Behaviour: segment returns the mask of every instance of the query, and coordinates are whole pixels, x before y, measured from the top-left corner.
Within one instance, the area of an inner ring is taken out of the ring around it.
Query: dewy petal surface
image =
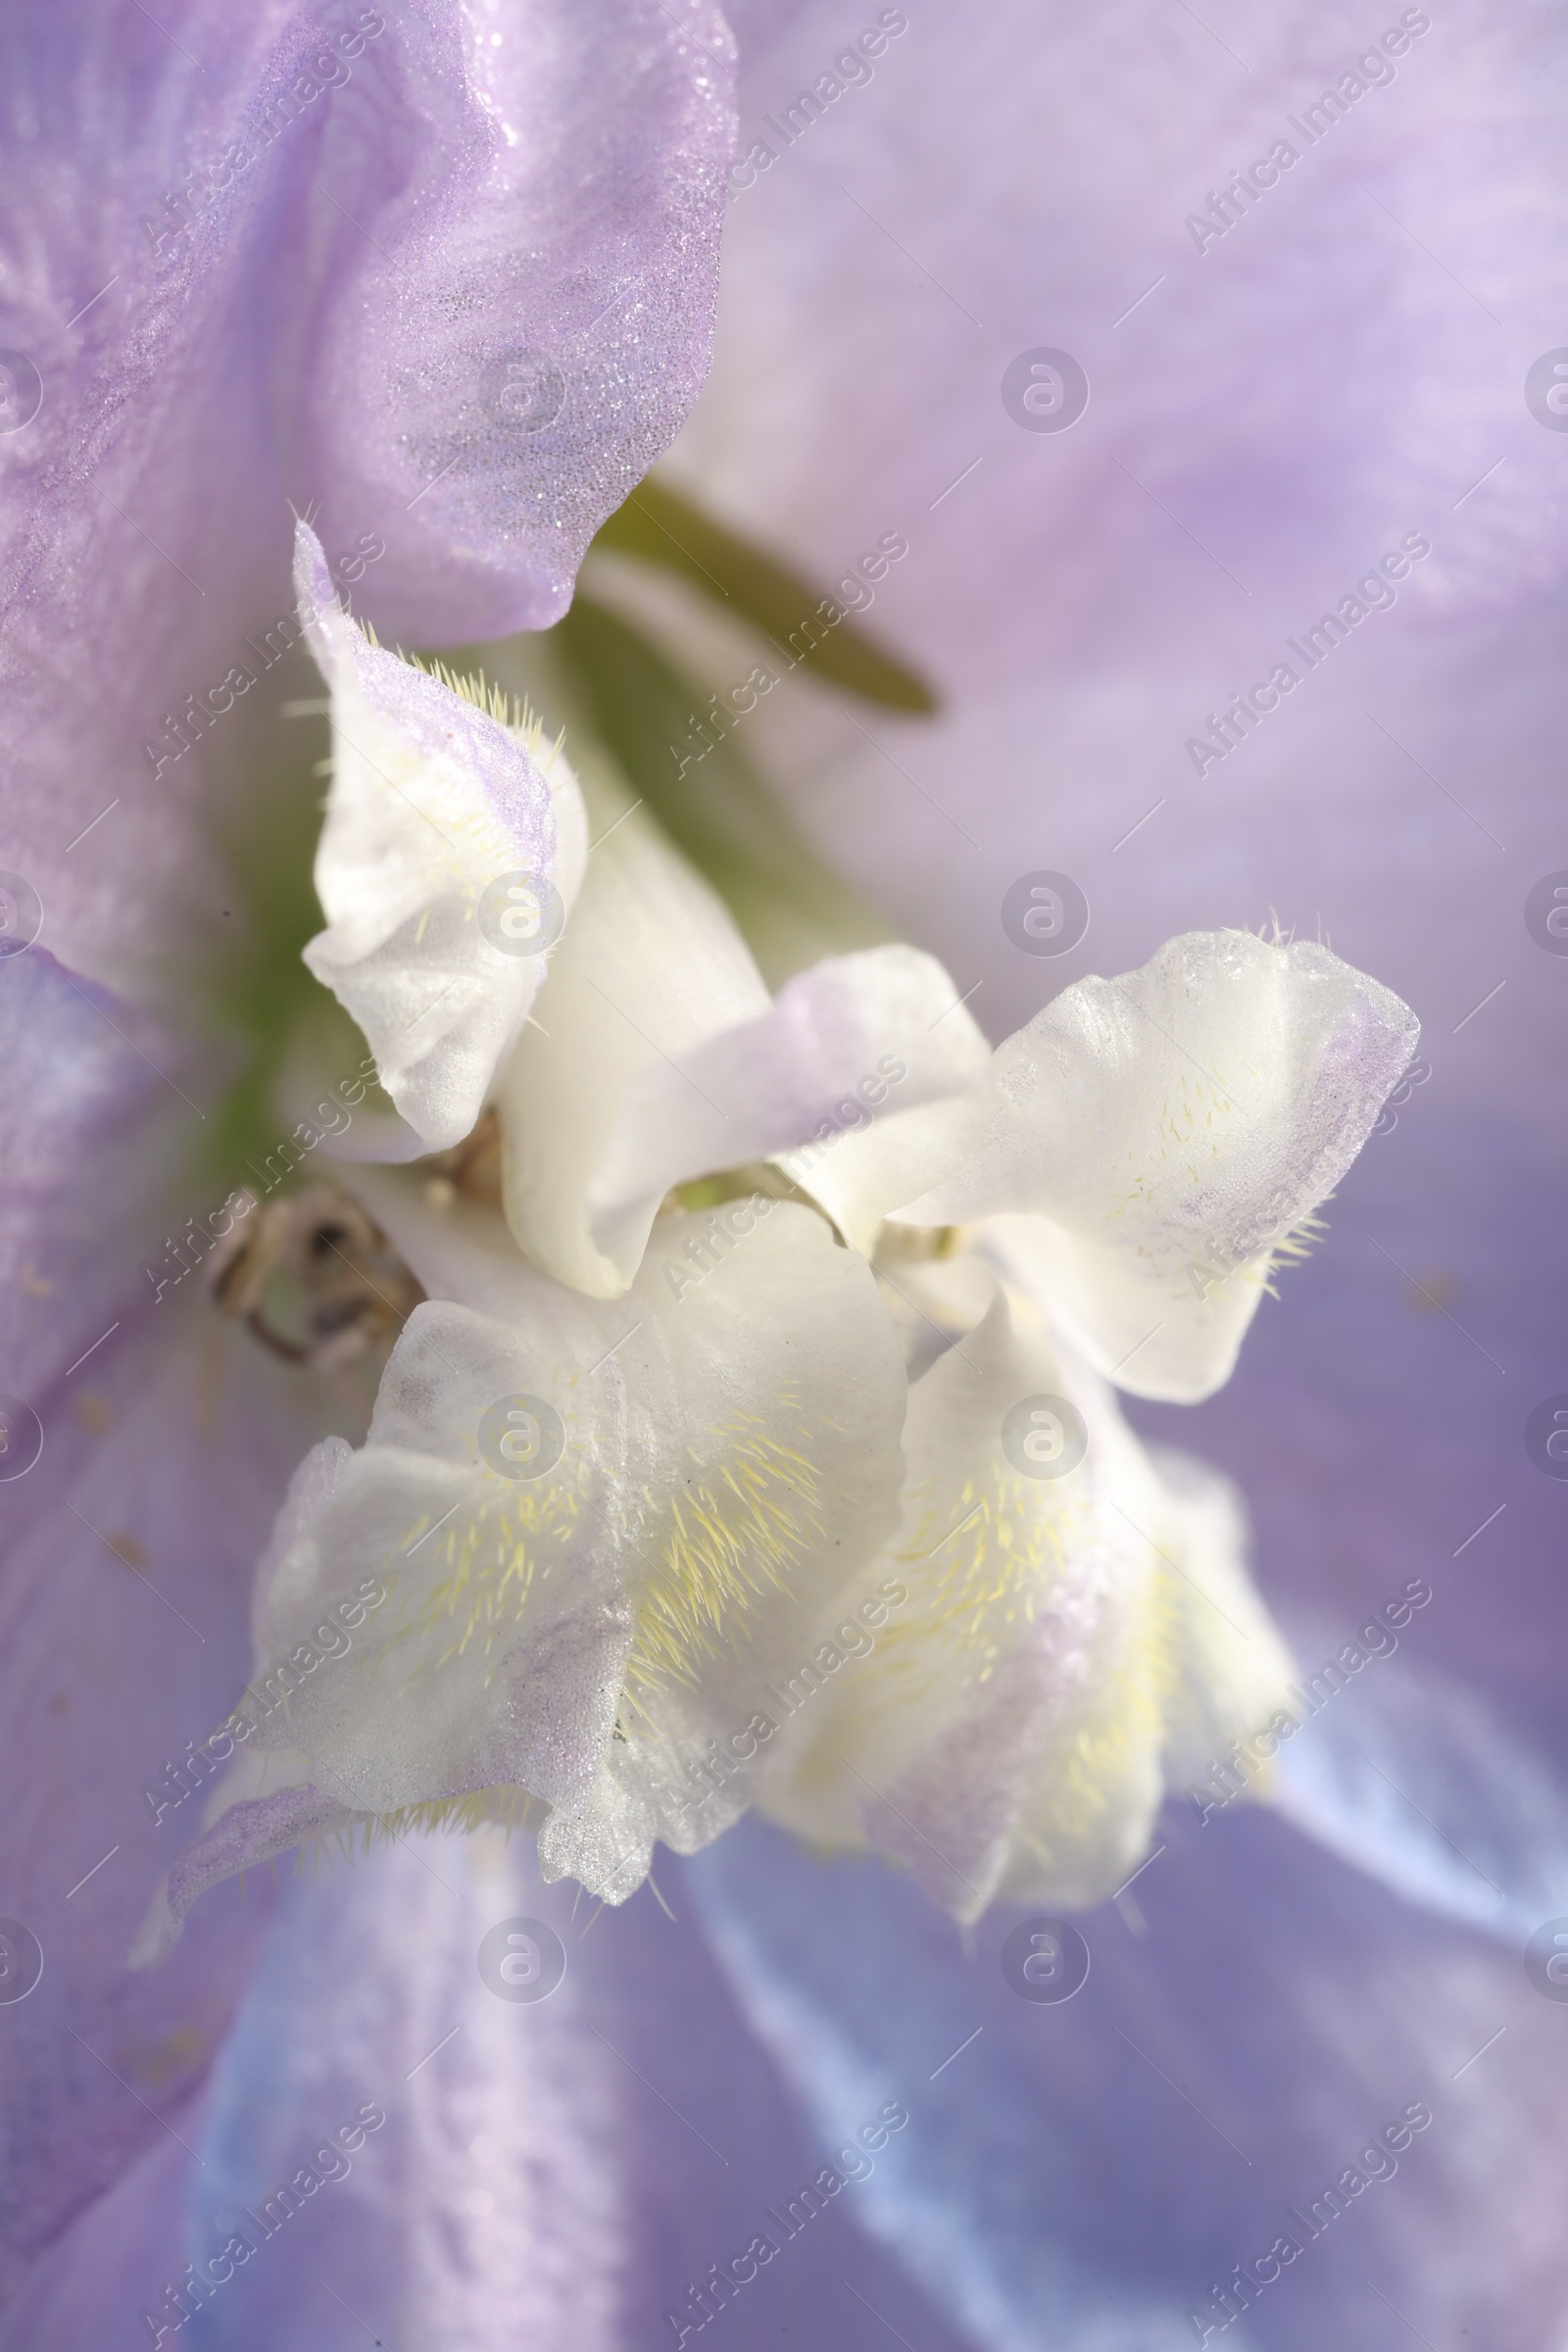
[[[998,1050],[993,1073],[1004,1105],[969,1165],[901,1215],[933,1224],[1022,1211],[998,1237],[998,1251],[1096,1369],[1135,1394],[1192,1402],[1226,1380],[1277,1251],[1347,1171],[1417,1045],[1418,1023],[1400,1000],[1315,942],[1271,943],[1232,930],[1172,939],[1139,973],[1078,981]]]
[[[767,1677],[795,1664],[822,1608],[894,1524],[904,1371],[869,1271],[809,1210],[760,1202],[751,1228],[713,1248],[710,1221],[673,1216],[627,1298],[609,1306],[575,1297],[514,1262],[505,1321],[494,1313],[509,1278],[478,1250],[470,1262],[489,1312],[439,1299],[416,1309],[383,1379],[368,1445],[357,1453],[331,1440],[302,1466],[258,1582],[256,1689],[288,1693],[260,1726],[252,1745],[300,1752],[319,1792],[356,1815],[383,1815],[493,1789],[554,1808],[541,1833],[542,1865],[618,1902],[642,1881],[656,1837],[688,1851],[719,1833],[751,1801],[754,1759],[769,1738]],[[387,1594],[338,1655],[304,1672],[303,1647],[333,1604],[368,1583]],[[562,1449],[537,1475],[513,1476],[511,1405],[541,1462],[554,1420]],[[303,1834],[292,1816],[278,1828],[279,1846]]]
[[[397,566],[372,608],[383,633],[412,636],[436,624],[449,640],[547,625],[564,611],[586,542],[649,468],[696,398],[709,365],[723,169],[730,144],[733,43],[712,0],[531,1],[519,10],[425,3],[392,21],[407,26],[395,82],[384,91],[435,194],[443,235],[436,241],[390,172],[381,183],[386,252],[358,243],[363,268],[353,307],[326,318],[323,366],[311,381],[323,515],[347,517],[366,502],[392,513],[389,547]]]
[[[516,1036],[546,972],[549,950],[580,882],[586,843],[581,795],[559,750],[503,722],[439,679],[370,643],[339,607],[320,544],[303,522],[298,527],[296,585],[309,641],[332,690],[333,770],[315,876],[328,927],[304,950],[306,963],[356,1018],[372,1049],[382,1086],[427,1151],[448,1150],[472,1131],[501,1057]]]
[[[278,0],[236,17],[213,0],[177,0],[169,11],[79,6],[10,11],[0,40],[7,217],[27,219],[0,284],[0,346],[20,354],[42,387],[35,415],[0,439],[7,520],[1,540],[8,857],[44,899],[50,942],[78,968],[109,978],[164,962],[172,912],[220,937],[220,872],[200,838],[231,791],[239,716],[291,629],[287,501],[316,511],[326,553],[389,641],[443,643],[549,621],[564,608],[580,550],[676,428],[707,368],[728,113],[729,39],[716,9],[645,0],[540,0],[502,24],[487,8],[438,0],[321,16]]]
[[[1121,1420],[1111,1392],[1054,1343],[1031,1307],[1000,1292],[980,1325],[951,1347],[912,1387],[904,1442],[908,1467],[899,1538],[840,1600],[847,1632],[857,1606],[874,1631],[831,1683],[822,1672],[798,1699],[763,1793],[764,1810],[801,1835],[828,1844],[871,1845],[900,1858],[933,1899],[969,1921],[998,1897],[1077,1905],[1102,1899],[1140,1860],[1167,1783],[1224,1757],[1227,1740],[1263,1726],[1289,1676],[1288,1657],[1242,1567],[1240,1511],[1226,1484],[1178,1457],[1164,1477]],[[1031,1403],[1079,1420],[1088,1447],[1075,1467],[1042,1475],[1006,1430]]]

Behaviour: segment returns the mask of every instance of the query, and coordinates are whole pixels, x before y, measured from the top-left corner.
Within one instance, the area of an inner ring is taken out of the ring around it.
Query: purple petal
[[[104,2352],[148,2352],[149,2334],[139,2315],[157,2301],[166,2278],[178,2276],[186,2258],[182,2227],[195,2147],[200,2141],[200,2100],[172,2115],[172,2130],[134,2159],[112,2188],[85,2209],[24,2276],[0,2319],[0,2352],[31,2352],[40,2344],[91,2346]]]
[[[10,211],[29,224],[0,297],[6,525],[0,538],[7,859],[43,899],[49,940],[77,967],[110,976],[167,958],[172,907],[210,944],[222,932],[220,867],[199,837],[238,790],[268,674],[297,633],[288,588],[289,508],[316,504],[328,559],[383,632],[432,642],[548,622],[563,609],[585,540],[668,440],[707,368],[727,116],[728,37],[709,0],[537,1],[514,26],[486,34],[454,0],[361,12],[328,32],[314,11],[273,0],[241,23],[212,0],[169,7],[13,12],[0,37]]]
[[[136,1966],[162,1961],[172,1948],[185,1916],[201,1895],[227,1879],[349,1826],[352,1818],[348,1810],[308,1783],[231,1804],[178,1859],[130,1954]]]
[[[1553,489],[1563,443],[1525,407],[1524,369],[1555,345],[1568,292],[1563,184],[1544,160],[1559,98],[1539,68],[1539,17],[1462,0],[1237,224],[1200,256],[1183,218],[1346,67],[1363,33],[1298,1],[1239,32],[1215,23],[1250,73],[1189,12],[1125,0],[1112,55],[1097,23],[1007,8],[978,37],[967,21],[916,22],[811,123],[730,203],[714,377],[669,463],[698,493],[830,587],[871,556],[854,599],[872,627],[940,682],[953,715],[934,723],[869,722],[874,742],[815,694],[772,694],[752,720],[754,750],[834,861],[956,973],[994,1038],[1014,1029],[1068,980],[1134,967],[1175,931],[1244,923],[1321,939],[1415,1005],[1451,1080],[1492,1104],[1556,1048],[1561,967],[1530,940],[1520,917],[1530,884],[1560,866],[1560,715],[1550,581],[1564,556]],[[1396,593],[1200,782],[1185,746],[1409,532],[1433,541]],[[745,11],[739,153],[831,64],[842,37],[822,5]],[[1004,368],[1041,344],[1076,351],[1093,381],[1090,407],[1068,432],[1026,431],[1002,403]],[[1045,867],[1071,875],[1092,908],[1084,945],[1054,961],[1019,951],[999,920],[1007,887]],[[1552,1098],[1538,1086],[1517,1106],[1544,1123]],[[909,549],[884,571],[875,549],[891,533]],[[1505,993],[1462,1030],[1457,1025],[1505,978]]]
[[[1382,1665],[1377,1644],[1391,1639],[1370,1613],[1366,1667],[1351,1668],[1333,1633],[1302,1652],[1317,1669],[1313,1718],[1282,1747],[1277,1804],[1298,1826],[1410,1899],[1469,1923],[1486,1926],[1517,1951],[1548,1920],[1568,1916],[1568,1848],[1564,1779],[1529,1748],[1470,1690],[1400,1661]],[[1368,1676],[1364,1690],[1355,1689],[1356,1673]]]
[[[746,2287],[728,2324],[740,2342],[798,2336],[830,2352],[858,2352],[867,2340],[867,2303],[920,2352],[960,2352],[960,2339],[854,2228],[851,2189],[795,2243],[764,2217],[822,2164],[691,1922],[673,1923],[645,1890],[620,1912],[579,1912],[566,1889],[540,1887],[529,1839],[417,1838],[304,1879],[290,1891],[215,2082],[199,2170],[190,2173],[186,2248],[200,2258],[240,2228],[257,2249],[205,2303],[196,2339],[213,2352],[287,2343],[298,2352],[344,2352],[372,2333],[395,2345],[430,2341],[471,2352],[648,2352],[677,2340],[665,2315],[685,2304],[689,2286],[770,2229],[781,2249]],[[500,1922],[542,1920],[565,1948],[565,1977],[539,2002],[499,1999],[478,1971],[482,1940]],[[322,2180],[291,2213],[265,2203],[306,2164]],[[368,2110],[383,2117],[346,2149],[337,2132]]]
[[[1552,2207],[1566,2140],[1557,2077],[1560,2016],[1529,1986],[1516,1956],[1433,1920],[1305,1845],[1268,1815],[1244,1808],[1201,1829],[1174,1822],[1126,1917],[1107,1906],[1078,1920],[1091,1954],[1087,1983],[1060,2005],[1019,1999],[1004,1980],[1000,1952],[1015,1917],[988,1919],[967,1954],[907,1883],[867,1867],[822,1868],[751,1822],[682,1869],[745,2010],[830,2134],[855,2119],[866,2081],[889,2082],[908,2108],[910,2124],[862,2191],[866,2221],[979,2344],[1050,2343],[1061,2352],[1173,2352],[1200,2337],[1212,2287],[1291,2234],[1298,2251],[1250,2295],[1244,2340],[1274,2352],[1379,2352],[1397,2337],[1388,2306],[1433,2342],[1460,2342],[1465,2328],[1501,2352],[1535,2352],[1561,2316],[1568,2255]],[[1314,2233],[1311,2204],[1359,2161],[1358,2183]],[[1397,2152],[1361,2159],[1392,2124]],[[1397,2140],[1412,2107],[1429,2119]]]
[[[312,1392],[185,1294],[128,1322],[81,1366],[33,1397],[46,1436],[42,1454],[27,1474],[0,1484],[0,1606],[7,1834],[0,1908],[42,1946],[43,1975],[27,1996],[0,2010],[8,2132],[6,2236],[13,2261],[37,2248],[159,2138],[199,2082],[222,2034],[270,1902],[266,1875],[218,1890],[168,1966],[138,1975],[126,1969],[128,1945],[204,1803],[206,1775],[186,1755],[231,1707],[247,1677],[249,1575],[293,1461],[321,1427]]]
[[[212,1095],[212,1056],[201,1056],[36,948],[0,958],[0,1063],[5,1070],[6,1115],[0,1123],[0,1287],[7,1300],[0,1351],[0,1381],[10,1393],[28,1396],[108,1332],[118,1319],[158,1303],[167,1322],[186,1260],[168,1247],[181,1227],[172,1210],[175,1171],[191,1161],[205,1127],[196,1099]]]
[[[663,8],[655,0],[536,0],[488,41],[449,5],[397,12],[370,78],[398,123],[398,150],[370,175],[357,154],[324,155],[376,245],[356,241],[350,300],[320,314],[324,342],[310,387],[310,426],[318,437],[308,485],[318,497],[328,546],[368,514],[388,541],[389,570],[368,574],[367,612],[385,635],[465,638],[549,624],[564,610],[586,542],[670,440],[707,375],[724,165],[729,160],[731,43],[718,8],[704,0]]]
[[[1457,0],[1316,143],[1287,122],[1348,68],[1367,29],[1296,0],[1238,30],[1144,0],[1119,0],[1112,50],[1102,23],[1016,3],[971,19],[917,14],[858,67],[840,12],[817,4],[743,11],[739,127],[712,384],[678,454],[687,478],[796,554],[826,586],[891,530],[911,546],[881,590],[894,641],[971,690],[1131,650],[1147,673],[1156,647],[1212,640],[1286,585],[1312,599],[1287,627],[1309,622],[1403,531],[1430,529],[1441,582],[1413,597],[1428,612],[1488,611],[1558,571],[1557,447],[1524,408],[1522,377],[1568,294],[1563,187],[1551,169],[1558,96],[1539,67],[1542,15]],[[1068,431],[1035,431],[1003,404],[1003,372],[1017,355],[1063,345],[1090,376],[1089,408]],[[1185,219],[1283,137],[1298,157],[1203,252]],[[1455,503],[1502,452],[1508,459],[1485,496]],[[945,803],[984,841],[968,792]],[[1516,359],[1497,320],[1527,325]]]
[[[1521,1122],[1557,1116],[1553,1103],[1522,1099],[1517,1120],[1478,1122],[1453,1107],[1446,1064],[1399,1108],[1395,1132],[1375,1136],[1325,1210],[1328,1234],[1260,1311],[1231,1390],[1195,1409],[1133,1405],[1139,1429],[1193,1448],[1242,1481],[1253,1516],[1258,1583],[1307,1672],[1381,1617],[1418,1581],[1432,1596],[1374,1642],[1398,1641],[1402,1662],[1475,1691],[1526,1746],[1568,1768],[1561,1700],[1561,1653],[1568,1617],[1560,1569],[1568,1485],[1544,1475],[1525,1449],[1525,1424],[1534,1407],[1565,1387],[1559,1309],[1544,1271],[1561,1260],[1559,1166]],[[1387,1667],[1374,1656],[1338,1704],[1357,1714]]]

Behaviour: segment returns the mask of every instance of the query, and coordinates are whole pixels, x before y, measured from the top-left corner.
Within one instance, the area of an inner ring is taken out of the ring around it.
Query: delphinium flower
[[[1114,977],[1079,977],[991,1052],[956,978],[867,911],[778,812],[669,662],[689,612],[639,606],[638,568],[702,577],[828,685],[818,710],[928,710],[933,697],[893,649],[817,592],[709,513],[690,469],[635,490],[700,380],[725,123],[726,34],[715,16],[629,10],[492,24],[438,11],[232,31],[204,18],[123,30],[118,52],[52,27],[20,37],[18,145],[139,96],[156,134],[129,135],[141,267],[103,288],[98,369],[37,368],[78,402],[35,438],[16,584],[17,919],[43,928],[2,970],[14,1039],[19,1357],[6,1443],[28,1467],[6,1493],[27,1603],[14,1655],[56,1750],[27,1771],[18,1965],[37,1925],[46,1973],[7,2020],[50,2107],[16,2165],[19,2243],[42,2258],[15,2324],[81,2341],[339,2342],[381,2328],[412,2341],[686,2342],[753,2291],[821,2341],[860,2340],[840,2263],[918,2340],[1180,2341],[1233,2315],[1220,2286],[1194,2325],[1169,2273],[1077,2271],[1036,2217],[1063,2145],[1006,2071],[1004,2014],[976,2093],[926,2040],[977,1977],[942,1917],[1049,1903],[1026,1986],[1046,1991],[1072,1939],[1057,1914],[1126,1893],[1166,1794],[1216,1787],[1227,1862],[1298,1701],[1299,1670],[1249,1580],[1244,1514],[1227,1481],[1128,1426],[1115,1394],[1191,1404],[1223,1384],[1273,1272],[1302,1250],[1417,1045],[1407,1007],[1314,938],[1210,922]],[[113,788],[130,740],[148,786],[207,802],[125,859]],[[815,2215],[864,2178],[863,2220],[921,2285]],[[642,1887],[662,1845],[704,1857],[664,1920]],[[736,2098],[725,2153],[686,2119],[705,2082]],[[612,594],[557,621],[590,534]],[[1015,2035],[1088,2013],[1024,2005],[985,1945]],[[582,1944],[542,1875],[612,1906]],[[279,1918],[210,2088],[198,2087],[276,1907]],[[565,1986],[532,1985],[550,1918],[572,1942]],[[98,695],[70,686],[108,642],[137,652]],[[1172,2016],[1201,2007],[1201,1943],[1167,1986]],[[1338,1833],[1387,1865],[1389,1839],[1351,1804]],[[260,1864],[299,1846],[313,1864],[283,1895]],[[512,1927],[521,1973],[485,1953]]]
[[[425,1293],[383,1372],[366,1447],[327,1438],[302,1465],[257,1583],[257,1681],[272,1702],[224,1736],[244,1749],[175,1875],[175,1916],[207,1881],[332,1829],[537,1817],[541,1869],[618,1902],[644,1881],[657,1838],[689,1852],[728,1826],[754,1796],[812,1833],[894,1850],[965,1917],[999,1893],[1094,1901],[1140,1860],[1165,1781],[1264,1727],[1288,1679],[1284,1654],[1248,1590],[1225,1494],[1186,1465],[1164,1481],[1118,1418],[1106,1382],[1189,1399],[1223,1380],[1279,1250],[1346,1169],[1415,1050],[1407,1009],[1319,947],[1226,934],[1174,941],[1144,973],[1070,990],[991,1057],[950,980],[929,957],[895,944],[820,959],[769,992],[723,904],[609,781],[589,793],[587,871],[558,844],[585,827],[564,753],[526,816],[527,735],[366,641],[335,607],[319,543],[301,525],[298,584],[313,645],[332,686],[333,778],[316,869],[332,924],[305,957],[360,1016],[412,1152],[461,1147],[494,1104],[500,1181],[354,1171],[347,1181]],[[852,1677],[774,1753],[776,1683],[832,1646],[834,1620],[900,1592],[878,1674]],[[329,1672],[310,1637],[357,1592],[376,1595],[355,1656]],[[877,1270],[905,1320],[952,1344],[910,1392]],[[521,938],[494,911],[510,890],[527,905]]]

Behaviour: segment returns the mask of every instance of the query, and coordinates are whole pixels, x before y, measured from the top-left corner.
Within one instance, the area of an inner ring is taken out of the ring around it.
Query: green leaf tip
[[[928,716],[939,709],[937,696],[925,680],[879,646],[838,600],[815,589],[772,556],[708,515],[685,496],[651,478],[646,478],[597,533],[591,549],[619,554],[671,570],[750,623],[782,652],[786,646],[796,662],[809,663],[820,676],[882,707]]]

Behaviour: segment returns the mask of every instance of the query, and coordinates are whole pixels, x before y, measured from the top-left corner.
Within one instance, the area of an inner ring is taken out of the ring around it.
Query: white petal
[[[727,908],[658,829],[607,777],[587,771],[598,837],[570,930],[555,958],[538,1012],[508,1060],[499,1089],[508,1221],[533,1262],[592,1297],[617,1297],[635,1275],[659,1202],[680,1182],[772,1158],[816,1197],[857,1247],[869,1248],[887,1207],[960,1164],[982,1135],[990,1103],[987,1047],[942,965],[914,949],[895,945],[826,959],[788,981],[774,1003]]]
[[[998,1050],[993,1072],[1005,1104],[969,1166],[899,1214],[909,1221],[942,1223],[1026,1210],[990,1238],[1005,1269],[1039,1297],[1053,1319],[1095,1367],[1136,1394],[1190,1402],[1209,1394],[1227,1378],[1277,1250],[1347,1171],[1418,1042],[1418,1022],[1399,999],[1312,941],[1272,945],[1245,932],[1191,933],[1168,942],[1144,969],[1111,980],[1090,977],[1067,990]]]
[[[927,1232],[885,1230],[873,1262],[884,1299],[899,1333],[910,1381],[916,1381],[948,1347],[973,1330],[984,1318],[994,1300],[997,1289],[995,1272],[974,1249],[942,1249],[942,1253],[920,1252],[912,1246],[932,1239]],[[939,1247],[958,1237],[939,1236]]]
[[[1247,1565],[1250,1531],[1243,1498],[1231,1481],[1186,1452],[1158,1446],[1149,1455],[1161,1484],[1163,1507],[1157,1527],[1170,1671],[1163,1690],[1164,1778],[1171,1790],[1209,1787],[1216,1772],[1232,1787],[1240,1778],[1253,1795],[1271,1795],[1275,1781],[1270,1752],[1279,1745],[1264,1730],[1276,1709],[1288,1706],[1287,1689],[1294,1670],[1289,1650],[1253,1586]],[[1233,1743],[1252,1741],[1237,1766]],[[1259,1731],[1265,1732],[1261,1749],[1254,1742]]]
[[[828,1598],[868,1557],[896,1521],[905,1375],[868,1268],[806,1209],[769,1201],[748,1214],[662,1220],[656,1250],[625,1299],[603,1305],[519,1270],[508,1321],[441,1300],[415,1310],[383,1379],[368,1444],[356,1453],[332,1440],[301,1470],[258,1582],[256,1690],[289,1691],[261,1721],[252,1744],[302,1752],[320,1797],[360,1816],[474,1797],[478,1811],[550,1807],[539,1848],[549,1876],[571,1874],[611,1900],[624,1899],[646,1874],[655,1838],[693,1851],[745,1809],[765,1726],[768,1678],[794,1668]],[[341,1642],[322,1633],[365,1588],[385,1590]],[[537,1477],[517,1474],[541,1430],[546,1466]]]
[[[1111,1393],[1053,1344],[1033,1311],[1000,1293],[980,1326],[949,1349],[911,1391],[905,1442],[909,1468],[900,1539],[842,1597],[834,1621],[856,1657],[831,1689],[801,1693],[760,1801],[783,1824],[828,1845],[873,1845],[903,1860],[933,1898],[967,1920],[997,1897],[1078,1904],[1102,1899],[1138,1864],[1163,1793],[1168,1741],[1185,1776],[1224,1756],[1226,1740],[1261,1726],[1282,1690],[1289,1664],[1238,1563],[1236,1513],[1207,1479],[1172,1494],[1120,1417]],[[1054,1475],[1058,1437],[1076,1466]]]
[[[577,784],[561,754],[488,715],[441,681],[370,643],[338,607],[318,543],[304,523],[298,526],[296,584],[309,640],[332,692],[333,774],[315,876],[327,926],[305,950],[306,962],[359,1022],[375,1055],[385,1091],[429,1151],[450,1148],[472,1130],[499,1061],[516,1035],[543,978],[547,957],[531,941],[558,932],[579,878],[586,840]]]
[[[934,1173],[960,1166],[984,1131],[989,1109],[989,1049],[939,962],[910,947],[892,945],[823,960],[788,981],[765,1015],[723,1032],[676,1060],[648,1063],[631,1082],[589,1200],[595,1241],[628,1278],[640,1258],[659,1203],[670,1187],[724,1168],[772,1158],[823,1203],[855,1246],[868,1250],[887,1208]]]
[[[622,1098],[639,1071],[667,1066],[724,1030],[766,1013],[769,997],[748,949],[719,898],[674,850],[643,811],[594,782],[593,814],[598,833],[571,924],[554,959],[536,1021],[525,1030],[502,1072],[497,1102],[504,1135],[504,1187],[507,1216],[516,1240],[537,1266],[594,1298],[615,1298],[624,1290],[632,1272],[606,1253],[592,1232],[588,1192],[614,1135]]]

